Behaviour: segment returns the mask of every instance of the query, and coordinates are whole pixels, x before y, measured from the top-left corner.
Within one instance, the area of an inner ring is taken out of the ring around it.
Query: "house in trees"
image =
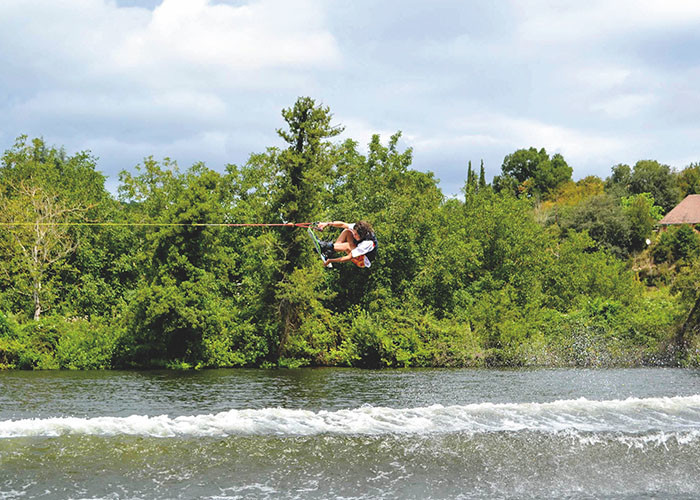
[[[693,225],[700,224],[700,194],[690,194],[657,223],[664,227],[672,225],[690,224]]]

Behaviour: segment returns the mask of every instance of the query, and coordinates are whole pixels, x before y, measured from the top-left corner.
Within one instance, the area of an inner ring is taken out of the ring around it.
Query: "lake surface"
[[[366,371],[346,369],[305,369],[276,371],[224,370],[193,372],[0,372],[0,500],[19,498],[161,499],[180,498],[302,498],[700,498],[700,370],[672,369],[578,370],[426,370]]]

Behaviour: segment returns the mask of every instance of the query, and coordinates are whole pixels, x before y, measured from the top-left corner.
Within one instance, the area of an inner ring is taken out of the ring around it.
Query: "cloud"
[[[57,83],[78,85],[82,82],[109,86],[120,86],[120,75],[124,85],[144,84],[158,88],[182,84],[206,85],[206,78],[215,77],[215,84],[241,82],[240,73],[251,73],[272,68],[285,68],[296,71],[332,66],[340,63],[340,55],[333,36],[323,26],[323,11],[312,1],[287,2],[279,0],[261,0],[240,6],[213,4],[207,0],[166,0],[152,11],[138,8],[118,8],[112,3],[82,0],[65,0],[61,2],[46,2],[27,0],[9,0],[0,6],[0,41],[4,49],[2,58],[13,65],[16,74],[26,83],[22,70]]]
[[[700,3],[690,0],[671,1],[665,0],[617,0],[613,2],[605,0],[591,0],[584,2],[569,0],[554,2],[547,0],[531,0],[526,2],[512,1],[511,6],[522,21],[518,25],[516,37],[527,45],[534,46],[553,43],[557,45],[575,45],[583,51],[591,47],[592,43],[612,39],[621,40],[636,34],[646,36],[651,32],[664,32],[696,26],[700,18]]]
[[[298,95],[315,86],[315,73],[334,69],[343,62],[333,34],[327,29],[323,5],[314,0],[290,2],[279,0],[256,0],[235,6],[204,0],[164,0],[153,9],[119,7],[111,0],[63,0],[59,2],[35,0],[6,0],[0,3],[0,95],[0,110],[5,122],[0,128],[0,136],[9,147],[13,137],[23,133],[41,136],[72,149],[100,148],[94,151],[103,159],[99,167],[113,172],[124,163],[123,155],[131,155],[128,164],[172,146],[171,156],[183,152],[183,163],[204,159],[225,164],[224,152],[250,146],[247,153],[263,149],[275,135],[282,100],[288,107]],[[212,149],[211,136],[220,137],[219,142],[239,143]],[[263,126],[267,131],[267,144],[260,142]]]
[[[56,91],[41,91],[14,107],[15,114],[69,120],[90,116],[101,119],[112,118],[116,121],[137,117],[144,120],[154,117],[159,117],[163,120],[168,120],[193,110],[197,110],[197,116],[201,117],[201,121],[214,122],[219,121],[225,116],[226,103],[215,94],[184,90],[169,90],[155,94],[131,93],[127,95],[96,93],[80,93],[63,90]]]
[[[293,73],[339,65],[341,59],[334,38],[323,26],[318,7],[311,1],[291,2],[264,0],[237,7],[219,4],[214,5],[206,0],[165,0],[152,14],[147,24],[131,32],[111,54],[117,70],[131,74],[142,72],[148,76],[147,83],[155,87],[170,86],[174,83],[165,79],[174,76],[179,84],[222,87],[262,85],[268,88],[281,84],[267,70],[285,70]]]
[[[657,101],[657,97],[652,94],[630,94],[617,96],[594,104],[590,107],[594,111],[600,111],[610,118],[620,119],[627,118],[641,114]]]
[[[544,147],[550,154],[560,153],[574,169],[576,174],[583,176],[593,173],[604,176],[616,157],[625,157],[630,149],[635,147],[634,139],[621,135],[610,137],[601,133],[592,132],[526,118],[495,113],[479,113],[452,120],[446,129],[435,135],[428,133],[411,133],[409,143],[415,146],[416,158],[438,154],[443,155],[447,152],[453,152],[455,158],[460,150],[465,158],[475,160],[482,158],[488,158],[487,166],[492,175],[496,173],[504,156],[518,149],[533,147],[539,148]],[[462,172],[462,164],[467,161],[463,160],[451,163]],[[495,150],[501,153],[494,155]],[[594,167],[597,171],[591,172]]]
[[[644,158],[685,159],[697,156],[696,116],[700,111],[700,95],[696,84],[700,70],[700,2],[633,0],[576,2],[572,0],[508,0],[501,2],[442,0],[430,3],[414,0],[332,2],[314,0],[3,0],[0,6],[0,141],[6,149],[19,133],[42,137],[71,151],[89,148],[100,158],[99,168],[114,178],[118,170],[132,167],[147,155],[170,156],[184,166],[201,159],[213,168],[246,161],[248,154],[281,144],[274,130],[285,126],[279,110],[290,107],[298,96],[309,96],[329,107],[348,136],[364,147],[376,132],[385,140],[398,130],[403,131],[402,147],[414,147],[414,169],[435,171],[447,192],[464,182],[466,161],[484,159],[489,176],[497,173],[504,156],[522,147],[545,147],[549,153],[561,152],[574,168],[574,175],[608,175],[611,164]]]

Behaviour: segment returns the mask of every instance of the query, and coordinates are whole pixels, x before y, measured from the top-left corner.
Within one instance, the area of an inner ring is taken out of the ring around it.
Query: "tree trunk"
[[[37,281],[34,285],[33,295],[34,309],[34,313],[33,318],[35,321],[39,320],[42,311],[40,294],[41,286],[41,282]]]
[[[41,286],[40,269],[39,250],[38,246],[34,246],[32,251],[33,253],[34,268],[33,287],[33,297],[34,311],[33,318],[35,321],[39,320],[42,311],[41,302]]]

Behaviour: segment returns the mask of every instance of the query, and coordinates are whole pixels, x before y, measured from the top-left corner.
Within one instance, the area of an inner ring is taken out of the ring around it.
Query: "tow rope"
[[[318,223],[220,223],[162,223],[154,222],[150,223],[144,222],[140,223],[126,222],[0,222],[0,226],[169,226],[192,227],[290,227],[309,228]]]

